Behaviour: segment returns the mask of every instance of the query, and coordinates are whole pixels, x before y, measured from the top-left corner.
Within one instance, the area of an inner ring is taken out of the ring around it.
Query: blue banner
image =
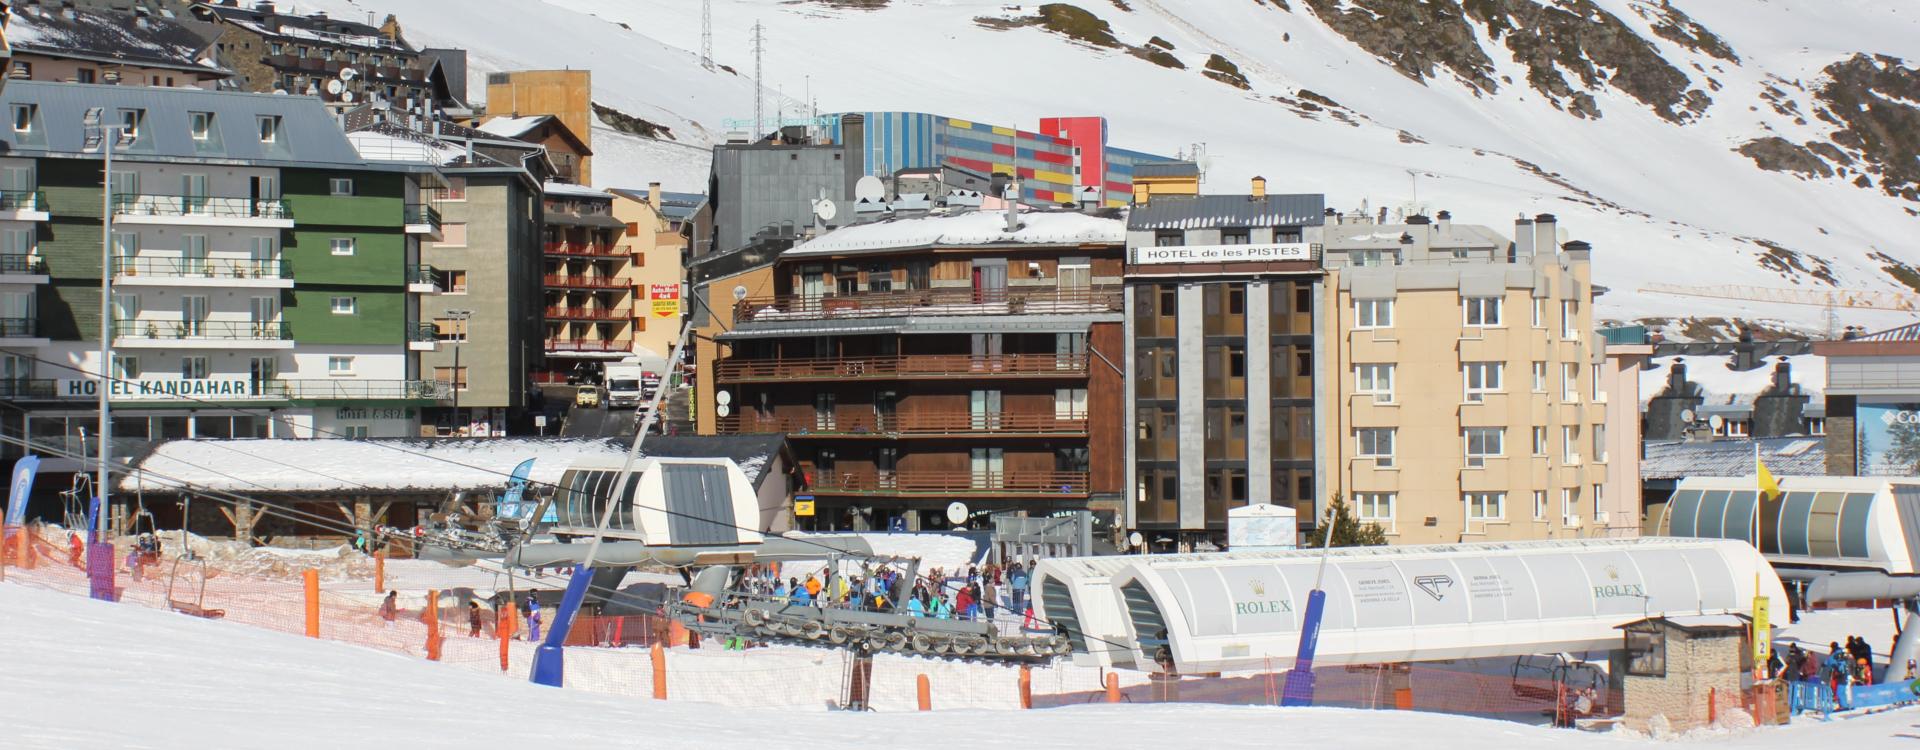
[[[507,485],[506,493],[499,502],[496,509],[496,515],[517,519],[532,513],[535,508],[534,504],[523,501],[529,475],[535,460],[530,458],[520,463],[512,472]]]
[[[40,462],[38,456],[26,456],[17,461],[12,474],[4,523],[9,526],[24,525],[26,512],[31,490]]]

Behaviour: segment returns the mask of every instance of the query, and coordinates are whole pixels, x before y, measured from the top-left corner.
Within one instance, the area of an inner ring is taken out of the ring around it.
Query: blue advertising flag
[[[28,501],[33,483],[40,463],[39,456],[26,456],[17,461],[12,474],[5,517],[5,526],[16,526],[24,524]]]

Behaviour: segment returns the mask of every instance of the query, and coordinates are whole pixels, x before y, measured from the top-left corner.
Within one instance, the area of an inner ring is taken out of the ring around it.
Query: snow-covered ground
[[[1203,738],[1207,748],[1269,748],[1279,744],[1320,747],[1472,750],[1552,744],[1562,748],[1617,748],[1654,744],[1627,733],[1589,734],[1438,714],[1317,708],[1287,709],[1191,705],[1088,705],[1038,711],[953,711],[850,714],[807,709],[738,709],[685,701],[664,702],[548,688],[353,646],[313,640],[5,583],[0,589],[0,665],[0,747],[19,748],[135,747],[156,748],[254,747],[284,749],[377,746],[523,749],[548,746],[820,748],[925,747],[983,748],[1190,747]],[[1780,730],[1706,733],[1687,746],[1798,750],[1808,747],[1894,748],[1920,714],[1907,710],[1827,723],[1804,721]]]

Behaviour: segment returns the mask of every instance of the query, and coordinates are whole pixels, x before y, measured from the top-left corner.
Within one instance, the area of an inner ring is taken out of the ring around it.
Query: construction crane
[[[1641,287],[1641,291],[1673,295],[1840,308],[1849,308],[1920,312],[1920,295],[1889,292],[1831,289],[1826,290],[1773,288],[1738,285],[1712,285],[1694,286],[1652,282]]]

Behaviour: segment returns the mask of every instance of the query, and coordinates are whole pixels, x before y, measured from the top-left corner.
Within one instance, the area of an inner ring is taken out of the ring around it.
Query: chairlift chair
[[[205,561],[190,561],[176,558],[170,573],[166,597],[169,608],[176,612],[206,619],[219,619],[224,617],[224,610],[205,608],[204,603],[205,590],[208,573]],[[194,601],[190,602],[176,597],[175,592],[182,563],[188,564],[191,569],[197,568],[199,573],[199,584]]]

